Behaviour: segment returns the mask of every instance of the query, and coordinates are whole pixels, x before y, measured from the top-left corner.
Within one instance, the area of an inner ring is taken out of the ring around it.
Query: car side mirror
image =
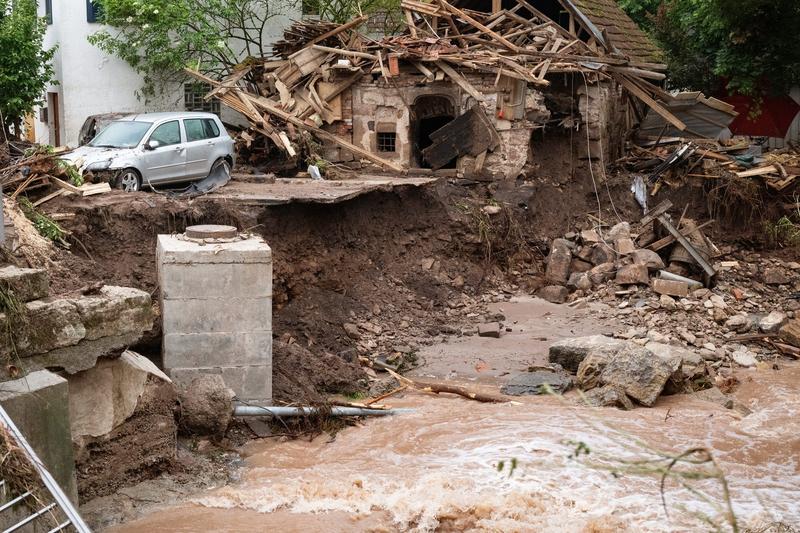
[[[146,148],[150,150],[154,150],[158,148],[160,146],[160,142],[156,140],[151,140],[146,144]]]

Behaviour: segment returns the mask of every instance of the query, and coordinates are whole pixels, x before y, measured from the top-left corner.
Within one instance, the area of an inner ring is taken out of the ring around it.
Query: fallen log
[[[509,398],[502,395],[498,395],[471,390],[466,387],[449,383],[433,382],[418,380],[414,380],[407,378],[387,369],[390,374],[401,383],[421,391],[435,393],[435,394],[446,393],[454,394],[472,400],[485,403],[508,403],[513,401]]]

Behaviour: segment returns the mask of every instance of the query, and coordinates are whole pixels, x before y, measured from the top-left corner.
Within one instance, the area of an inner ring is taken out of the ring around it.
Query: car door
[[[180,121],[176,119],[162,123],[155,128],[145,142],[142,158],[142,176],[144,184],[174,181],[179,181],[186,176],[186,148],[182,142]],[[151,141],[158,141],[159,146],[152,149],[148,146]]]
[[[220,133],[213,120],[208,118],[192,118],[183,120],[186,134],[187,162],[187,177],[194,178],[202,178],[208,176],[215,152],[215,144],[219,138]]]

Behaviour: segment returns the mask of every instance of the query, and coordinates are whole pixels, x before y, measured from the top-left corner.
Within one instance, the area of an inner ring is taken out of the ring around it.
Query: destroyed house
[[[605,162],[620,154],[625,133],[640,120],[644,110],[637,101],[659,108],[657,99],[667,94],[651,82],[665,79],[656,49],[612,0],[567,0],[529,3],[525,0],[465,0],[461,2],[402,0],[401,5],[408,29],[401,34],[374,40],[354,31],[367,17],[361,17],[343,25],[317,21],[296,22],[274,46],[276,58],[255,61],[219,84],[212,94],[246,115],[256,130],[293,156],[300,129],[312,132],[322,144],[319,155],[331,162],[369,161],[397,172],[418,168],[456,168],[465,175],[516,178],[552,142],[570,143],[582,157]]]

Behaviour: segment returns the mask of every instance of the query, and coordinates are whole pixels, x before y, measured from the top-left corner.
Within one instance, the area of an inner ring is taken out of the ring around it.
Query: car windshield
[[[102,130],[89,144],[89,146],[96,147],[127,148],[135,147],[141,140],[152,124],[151,122],[129,121],[117,121],[111,123]]]

